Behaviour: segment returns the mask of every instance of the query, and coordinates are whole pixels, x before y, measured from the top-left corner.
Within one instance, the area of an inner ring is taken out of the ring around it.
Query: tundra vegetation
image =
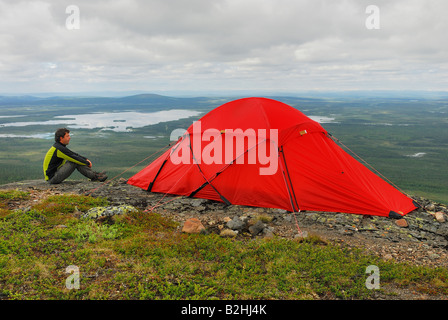
[[[316,236],[296,239],[279,238],[238,240],[213,234],[187,234],[180,232],[177,223],[155,212],[144,212],[138,209],[100,221],[85,217],[85,213],[91,208],[108,206],[108,200],[84,195],[66,194],[50,195],[36,201],[29,201],[32,205],[22,209],[11,209],[10,204],[29,200],[30,193],[16,190],[0,190],[0,298],[6,299],[197,299],[358,299],[397,298],[397,290],[405,290],[429,297],[433,295],[444,296],[448,294],[448,271],[444,268],[431,268],[384,260],[355,248],[345,248],[331,244]],[[369,271],[373,266],[380,271],[378,281],[372,289]],[[78,270],[77,278],[72,277],[71,270]],[[77,285],[70,285],[70,279],[77,280]]]

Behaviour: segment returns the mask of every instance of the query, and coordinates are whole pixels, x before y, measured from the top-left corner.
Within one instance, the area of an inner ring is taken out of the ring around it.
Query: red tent
[[[231,204],[285,209],[294,212],[301,210],[338,212],[385,216],[398,218],[417,208],[417,204],[410,198],[379,177],[339,147],[324,128],[317,122],[310,119],[298,110],[278,101],[264,98],[245,98],[229,102],[211,111],[190,126],[177,143],[149,165],[129,179],[128,183],[149,191],[216,200]]]

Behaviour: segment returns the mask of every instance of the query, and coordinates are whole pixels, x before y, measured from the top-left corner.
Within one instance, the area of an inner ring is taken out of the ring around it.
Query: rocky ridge
[[[388,260],[405,261],[413,264],[440,267],[448,267],[448,235],[447,206],[422,198],[414,198],[422,207],[406,215],[402,219],[396,220],[384,217],[366,216],[350,214],[307,211],[308,212],[291,213],[284,210],[238,206],[226,206],[222,203],[208,200],[151,193],[127,184],[125,180],[114,181],[105,183],[86,181],[66,181],[58,185],[52,185],[40,180],[31,180],[1,185],[0,189],[17,189],[30,192],[31,196],[27,203],[10,203],[11,208],[21,209],[39,201],[48,195],[70,193],[105,197],[109,200],[111,207],[95,212],[91,217],[98,219],[102,216],[125,212],[133,207],[149,211],[154,211],[179,223],[179,232],[192,232],[215,233],[225,237],[246,238],[282,237],[293,239],[298,237],[317,236],[323,241],[350,247],[358,247]],[[187,229],[191,225],[193,229]]]

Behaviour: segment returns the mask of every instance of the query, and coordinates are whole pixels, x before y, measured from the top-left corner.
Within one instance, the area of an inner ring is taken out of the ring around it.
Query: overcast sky
[[[179,91],[210,92],[230,90],[253,90],[261,92],[297,92],[309,90],[448,90],[448,0],[190,0],[44,0],[40,1],[0,0],[0,93],[69,92],[87,92],[139,90],[158,93]],[[368,5],[375,5],[380,11],[373,11],[365,12]]]

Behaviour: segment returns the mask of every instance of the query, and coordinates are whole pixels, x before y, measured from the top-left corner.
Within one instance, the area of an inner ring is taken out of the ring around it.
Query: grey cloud
[[[10,89],[37,90],[49,89],[82,91],[96,86],[142,90],[184,88],[228,88],[232,87],[281,89],[340,88],[392,86],[414,88],[420,78],[428,88],[443,86],[447,68],[447,45],[445,39],[447,3],[441,0],[425,2],[415,0],[375,1],[381,12],[381,30],[367,30],[364,24],[367,15],[364,10],[372,1],[362,0],[334,1],[330,0],[154,0],[149,1],[127,0],[110,1],[64,0],[14,1],[0,0],[0,84],[0,93]],[[80,30],[69,30],[65,27],[67,6],[73,4],[80,8]]]

